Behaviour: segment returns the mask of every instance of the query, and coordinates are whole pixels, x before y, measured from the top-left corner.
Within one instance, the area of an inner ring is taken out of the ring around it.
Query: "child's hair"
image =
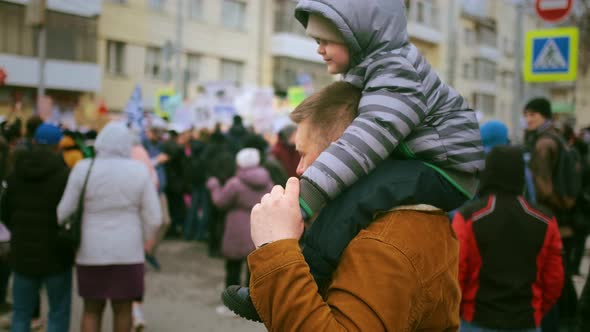
[[[358,108],[362,93],[361,89],[357,88],[349,83],[341,81],[331,84],[303,101],[290,115],[291,120],[297,124],[309,119],[312,128],[319,138],[331,141],[338,139],[340,135],[352,122],[358,116]]]

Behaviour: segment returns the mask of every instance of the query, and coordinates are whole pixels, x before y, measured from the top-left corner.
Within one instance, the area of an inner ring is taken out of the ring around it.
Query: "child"
[[[297,6],[295,16],[306,28],[307,33],[319,43],[318,53],[325,59],[330,74],[343,74],[343,79],[363,90],[358,117],[346,131],[344,136],[355,137],[351,140],[343,137],[326,150],[302,177],[300,200],[304,217],[309,218],[327,202],[368,173],[397,149],[412,157],[425,161],[438,168],[444,168],[446,173],[460,190],[473,195],[476,188],[476,172],[484,167],[484,159],[478,125],[475,114],[460,95],[441,81],[414,45],[409,43],[406,28],[405,8],[401,0],[301,0]],[[319,164],[327,167],[333,172],[326,172],[320,169]],[[375,142],[370,145],[359,145],[358,142]],[[341,161],[336,165],[330,161],[334,159]]]
[[[380,174],[399,172],[403,166],[392,163],[389,156],[395,154],[410,159],[418,159],[446,180],[438,183],[426,202],[420,197],[420,187],[406,188],[411,204],[425,203],[431,204],[446,193],[455,190],[463,194],[463,200],[473,196],[477,187],[476,173],[483,168],[484,158],[478,125],[475,114],[460,95],[441,81],[414,45],[409,43],[406,28],[405,8],[401,0],[300,0],[294,16],[306,27],[307,33],[318,41],[318,52],[323,58],[331,74],[343,74],[343,80],[362,90],[358,116],[339,139],[323,152],[301,177],[300,203],[303,217],[307,219],[316,214],[324,205],[360,179],[364,178],[386,160],[392,167]],[[333,228],[321,219],[339,222],[343,209],[327,209],[319,217],[306,236],[304,254],[318,285],[322,289],[346,245],[367,222],[364,215],[337,226],[346,228],[346,238],[331,240],[332,253],[321,248]],[[428,172],[423,169],[416,169],[409,176],[415,180]],[[373,179],[358,184],[365,187],[380,183]],[[355,204],[353,199],[341,196],[340,201]],[[387,208],[401,205],[402,201],[393,200]],[[239,290],[240,295],[246,294],[247,290]],[[319,271],[322,266],[328,266],[324,271]]]

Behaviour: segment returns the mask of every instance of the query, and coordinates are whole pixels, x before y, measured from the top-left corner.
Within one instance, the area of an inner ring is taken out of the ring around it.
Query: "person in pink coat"
[[[265,194],[271,191],[273,183],[267,170],[260,165],[260,152],[253,148],[245,148],[237,153],[236,160],[238,168],[235,176],[231,178],[222,187],[218,179],[214,178],[209,179],[207,186],[211,193],[212,200],[216,207],[227,211],[222,246],[222,254],[226,260],[226,286],[242,284],[241,279],[242,266],[247,255],[255,249],[250,232],[250,217],[251,209],[259,202]]]

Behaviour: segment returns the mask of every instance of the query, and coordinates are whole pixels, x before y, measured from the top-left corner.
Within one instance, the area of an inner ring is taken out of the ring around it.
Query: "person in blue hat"
[[[509,145],[510,141],[508,135],[508,128],[505,124],[500,121],[493,120],[483,124],[480,128],[481,137],[484,148],[484,151],[487,155],[495,146]]]
[[[57,245],[57,207],[65,189],[68,178],[69,171],[61,156],[58,145],[63,136],[61,129],[49,124],[42,124],[36,129],[32,142],[32,148],[19,152],[16,157],[14,171],[7,179],[7,190],[2,198],[1,217],[12,233],[9,263],[14,273],[12,331],[29,331],[40,288],[45,287],[48,296],[49,308],[47,331],[69,331],[71,305],[72,271],[74,253],[70,250]]]

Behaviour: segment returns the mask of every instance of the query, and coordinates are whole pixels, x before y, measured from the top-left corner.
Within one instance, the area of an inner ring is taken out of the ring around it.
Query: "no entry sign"
[[[572,9],[573,5],[573,0],[536,0],[535,7],[537,13],[539,17],[548,22],[553,23],[560,21],[568,16]]]

